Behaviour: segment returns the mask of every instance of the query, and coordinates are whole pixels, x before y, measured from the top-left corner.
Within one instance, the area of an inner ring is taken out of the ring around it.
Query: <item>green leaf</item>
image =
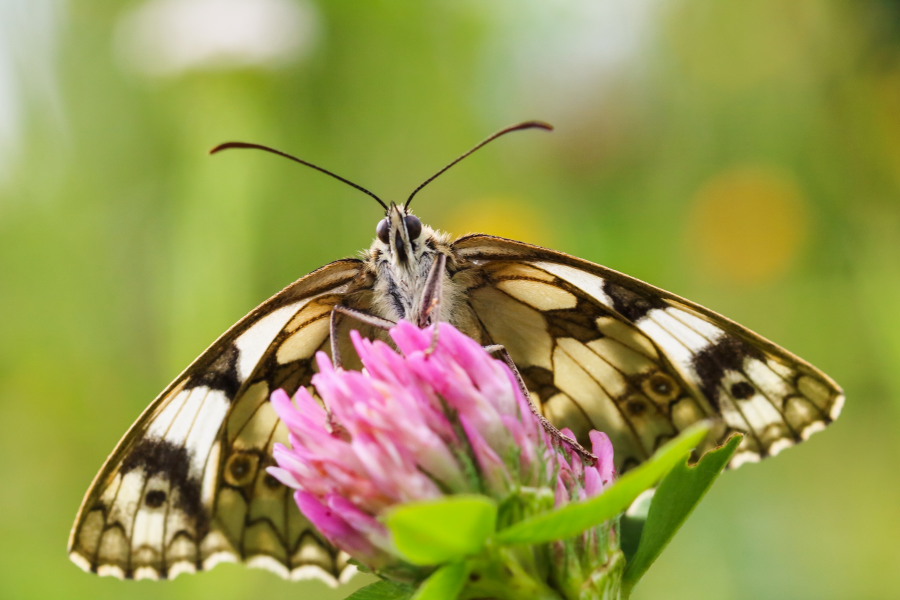
[[[344,600],[408,600],[412,595],[414,590],[411,586],[404,584],[382,580],[371,584],[357,590]]]
[[[620,540],[620,547],[627,561],[636,554],[640,542],[641,536],[656,489],[650,489],[641,494],[628,508],[620,520],[619,526]]]
[[[507,544],[526,543],[541,543],[571,537],[603,522],[618,516],[644,491],[651,487],[685,458],[688,453],[702,442],[709,430],[709,423],[702,422],[687,428],[676,438],[663,446],[643,464],[625,474],[601,494],[588,500],[567,505],[557,510],[539,515],[533,518],[521,521],[499,532],[495,538],[498,542]]]
[[[415,565],[435,565],[456,560],[479,552],[496,527],[497,504],[488,497],[477,495],[454,495],[434,501],[404,504],[389,512],[384,521],[392,535],[396,547],[406,560]]]
[[[429,578],[425,580],[415,593],[411,600],[451,600],[457,598],[464,588],[470,571],[469,564],[462,562],[456,562],[444,566],[433,573]]]
[[[630,590],[660,554],[726,466],[742,440],[742,436],[736,434],[722,448],[706,453],[695,466],[689,466],[686,461],[679,464],[662,480],[651,503],[636,552],[628,559],[623,581],[623,587],[627,594]]]

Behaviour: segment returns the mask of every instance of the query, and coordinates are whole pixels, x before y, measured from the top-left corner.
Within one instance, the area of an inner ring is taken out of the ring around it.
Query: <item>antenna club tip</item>
[[[212,155],[224,150],[235,147],[239,147],[236,145],[239,143],[231,142],[222,143],[217,145],[211,149],[207,152]]]
[[[544,121],[536,120],[527,122],[530,127],[537,128],[549,131],[554,131],[555,128],[551,124]]]

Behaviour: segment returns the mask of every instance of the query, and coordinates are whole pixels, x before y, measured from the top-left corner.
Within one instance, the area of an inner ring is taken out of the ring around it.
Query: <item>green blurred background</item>
[[[65,557],[66,537],[83,493],[107,453],[146,404],[211,341],[249,309],[294,279],[329,261],[354,254],[369,244],[381,212],[370,199],[317,173],[261,153],[234,152],[210,158],[206,150],[233,138],[270,144],[335,170],[389,199],[403,199],[416,184],[487,134],[521,119],[540,118],[557,125],[555,133],[529,132],[503,139],[455,168],[417,197],[415,210],[428,224],[459,234],[480,230],[550,246],[624,271],[719,310],[813,362],[844,385],[848,399],[843,417],[828,431],[772,460],[725,475],[637,590],[635,599],[886,599],[900,597],[900,441],[900,9],[895,1],[760,0],[755,2],[683,0],[332,2],[305,0],[157,0],[129,1],[0,0],[0,452],[3,475],[0,491],[0,598],[339,598],[346,594],[317,583],[287,583],[268,573],[231,565],[168,582],[122,582],[84,574]]]

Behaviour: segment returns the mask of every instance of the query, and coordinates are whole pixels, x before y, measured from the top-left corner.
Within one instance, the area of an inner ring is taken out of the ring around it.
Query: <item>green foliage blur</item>
[[[479,230],[549,246],[616,268],[702,303],[758,331],[825,370],[844,386],[849,400],[836,425],[775,459],[725,474],[635,591],[634,599],[886,599],[900,597],[896,541],[900,536],[900,435],[900,7],[893,1],[509,0],[496,1],[152,0],[0,0],[0,466],[0,598],[341,598],[364,578],[337,592],[318,582],[288,583],[269,573],[232,565],[166,582],[122,582],[83,573],[65,557],[68,531],[85,490],[108,452],[149,401],[209,343],[252,307],[303,274],[368,246],[381,213],[375,202],[351,188],[274,156],[236,150],[209,158],[207,149],[232,139],[269,144],[330,168],[390,200],[402,200],[419,182],[491,132],[518,121],[539,117],[556,125],[555,133],[525,132],[505,138],[458,165],[418,195],[413,208],[428,224],[460,234]]]

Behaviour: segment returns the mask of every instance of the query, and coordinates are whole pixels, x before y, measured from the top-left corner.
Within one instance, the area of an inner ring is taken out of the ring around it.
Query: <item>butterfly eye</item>
[[[414,216],[409,215],[404,218],[405,225],[410,239],[411,240],[418,238],[422,231],[422,224],[421,220]]]
[[[376,231],[377,238],[383,243],[388,244],[390,239],[390,225],[389,220],[386,218],[381,220],[377,226]]]

